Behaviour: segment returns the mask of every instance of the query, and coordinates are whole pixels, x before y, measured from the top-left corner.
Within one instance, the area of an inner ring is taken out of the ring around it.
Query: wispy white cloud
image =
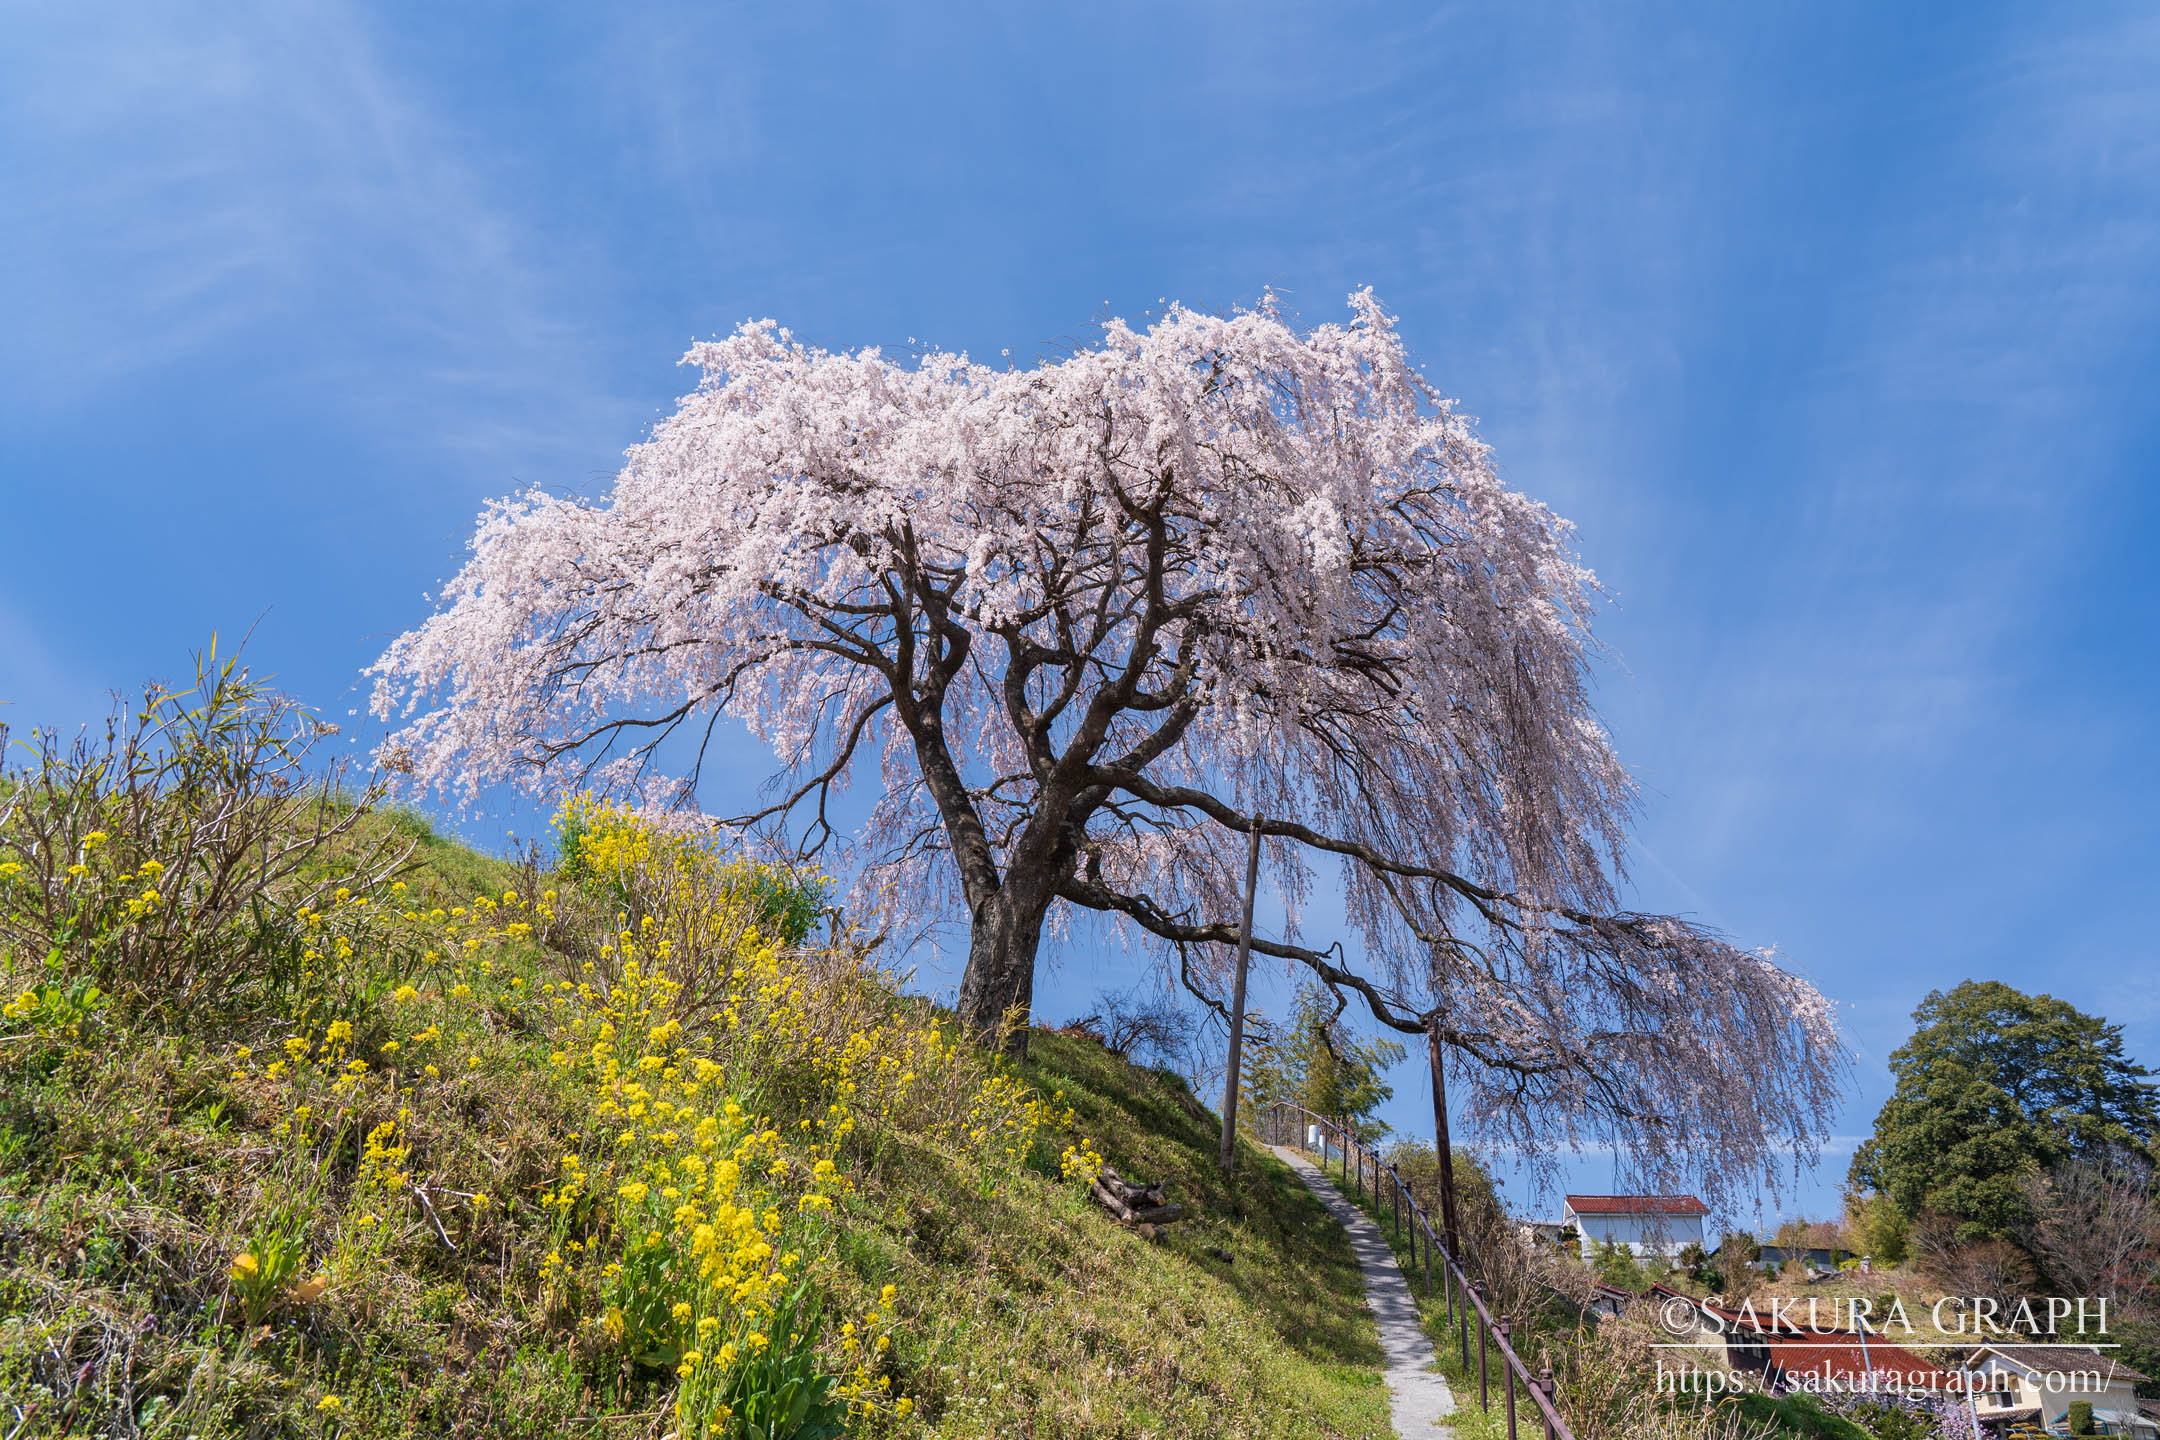
[[[183,367],[221,367],[231,346],[274,347],[284,359],[272,378],[253,370],[236,384],[269,381],[276,400],[416,433],[426,446],[532,453],[587,432],[597,413],[620,409],[573,328],[573,292],[605,278],[559,270],[548,244],[486,183],[484,147],[388,62],[368,11],[333,0],[296,3],[15,10],[0,100],[22,204],[0,235],[17,296],[16,334],[0,366],[14,406],[81,412]],[[503,434],[505,401],[515,401],[517,435]]]

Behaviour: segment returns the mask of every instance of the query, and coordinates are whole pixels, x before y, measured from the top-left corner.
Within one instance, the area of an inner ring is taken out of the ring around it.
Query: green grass
[[[265,1088],[232,1058],[241,1042],[275,1054],[280,1018],[113,1024],[69,1042],[0,1037],[0,1436],[48,1435],[659,1436],[670,1428],[670,1378],[601,1368],[578,1317],[552,1313],[536,1280],[551,1234],[536,1208],[578,1113],[546,1062],[547,1042],[507,987],[577,974],[572,959],[531,943],[506,955],[480,997],[477,1024],[443,1040],[445,1082],[417,1090],[404,1129],[429,1185],[485,1198],[412,1215],[364,1271],[339,1275],[321,1299],[246,1326],[227,1275],[234,1256],[283,1226],[311,1256],[327,1256],[355,1222],[351,1153],[331,1157],[332,1185],[283,1161]],[[899,1291],[897,1338],[886,1373],[918,1406],[906,1421],[883,1415],[864,1433],[986,1437],[1380,1437],[1390,1433],[1377,1345],[1346,1239],[1286,1167],[1248,1145],[1233,1181],[1214,1170],[1216,1119],[1173,1078],[1124,1064],[1090,1040],[1037,1031],[1018,1073],[1046,1096],[1060,1091],[1105,1158],[1126,1175],[1165,1180],[1191,1217],[1153,1242],[1111,1221],[1043,1154],[987,1188],[955,1155],[903,1132],[885,1137],[839,1214],[838,1237],[819,1277],[838,1312],[858,1312],[888,1283]],[[365,820],[414,843],[414,889],[442,902],[535,885],[530,870],[467,850],[419,817],[390,811]],[[384,1002],[366,1000],[351,1015],[363,1040]]]

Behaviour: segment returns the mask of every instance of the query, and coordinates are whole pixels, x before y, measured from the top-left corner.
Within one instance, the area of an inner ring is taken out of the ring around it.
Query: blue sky
[[[1636,897],[1778,947],[1840,1001],[1859,1065],[1844,1136],[1863,1135],[1888,1087],[1883,1063],[1925,991],[1979,975],[2048,990],[2127,1024],[2134,1053],[2160,1062],[2160,979],[2151,938],[2160,613],[2146,563],[2159,532],[2160,16],[2136,6],[1318,6],[358,6],[293,3],[9,7],[0,67],[0,317],[0,718],[74,725],[211,634],[255,625],[254,659],[333,715],[357,703],[356,675],[452,569],[481,500],[525,486],[603,489],[622,451],[691,381],[674,363],[689,341],[767,314],[832,347],[923,340],[1022,359],[1165,297],[1223,308],[1272,286],[1316,320],[1372,284],[1438,383],[1478,417],[1506,477],[1578,522],[1582,552],[1612,590],[1602,707],[1646,789]],[[1087,948],[1063,957],[1043,1009],[1072,1014],[1132,962]],[[1392,1119],[1419,1130],[1423,1072],[1406,1067]],[[1801,1196],[1818,1213],[1833,1206],[1841,1153]],[[753,786],[765,757],[738,746],[731,785]]]

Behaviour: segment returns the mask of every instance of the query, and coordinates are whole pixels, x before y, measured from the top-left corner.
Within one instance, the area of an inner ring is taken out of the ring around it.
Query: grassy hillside
[[[125,785],[79,771],[13,777],[0,824],[0,1435],[729,1435],[766,1415],[779,1435],[1385,1436],[1377,1351],[1341,1235],[1284,1168],[1248,1149],[1235,1185],[1213,1171],[1214,1119],[1173,1077],[1128,1066],[1088,1039],[1037,1031],[1025,1062],[1009,1066],[958,1040],[945,1014],[899,991],[862,946],[800,933],[817,881],[743,866],[615,812],[587,811],[553,871],[475,855],[408,814],[359,812],[270,787],[223,811],[175,791],[130,799]],[[1100,1162],[1168,1184],[1194,1217],[1154,1242],[1111,1222],[1084,1194]],[[168,751],[220,745],[260,769],[265,759],[213,725],[153,738]]]

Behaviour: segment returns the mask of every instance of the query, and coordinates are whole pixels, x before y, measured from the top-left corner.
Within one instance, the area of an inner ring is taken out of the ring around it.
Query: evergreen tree
[[[1632,1293],[1640,1292],[1648,1283],[1646,1275],[1631,1246],[1614,1242],[1601,1243],[1592,1241],[1593,1254],[1587,1257],[1600,1281],[1614,1288]]]
[[[2013,1237],[2032,1220],[2023,1185],[2024,1175],[2075,1158],[2103,1159],[2123,1151],[2150,1157],[2160,1126],[2160,1110],[2148,1078],[2153,1072],[2125,1057],[2120,1029],[2048,995],[2030,996],[2002,983],[1969,981],[1948,992],[1932,992],[1914,1013],[1917,1031],[1890,1059],[1898,1086],[1879,1114],[1874,1135],[1856,1151],[1849,1175],[1854,1185],[1886,1195],[1907,1217],[1930,1211],[1958,1220],[1960,1241]]]
[[[1390,1131],[1374,1114],[1394,1092],[1383,1073],[1406,1056],[1404,1045],[1390,1039],[1362,1040],[1341,1023],[1340,1009],[1321,985],[1301,986],[1292,1020],[1282,1030],[1248,1042],[1243,1070],[1245,1092],[1257,1108],[1282,1099],[1336,1120],[1367,1143],[1377,1142]]]

